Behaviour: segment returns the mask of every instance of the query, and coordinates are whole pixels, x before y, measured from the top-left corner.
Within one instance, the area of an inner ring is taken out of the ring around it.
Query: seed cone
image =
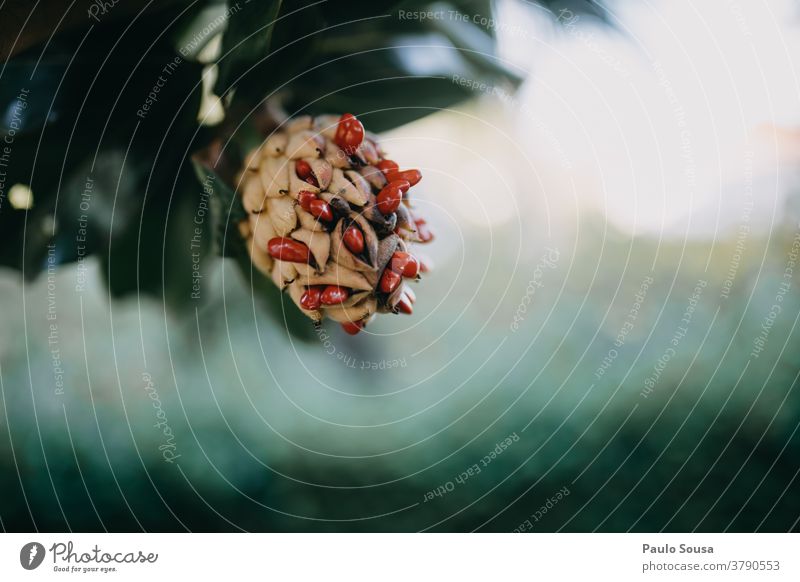
[[[247,155],[238,182],[243,204],[250,217],[240,227],[254,266],[287,293],[300,310],[317,323],[327,317],[339,322],[348,333],[357,333],[378,313],[410,313],[416,297],[407,282],[420,277],[413,269],[403,269],[410,243],[427,243],[433,238],[423,219],[411,207],[407,190],[421,178],[417,170],[400,171],[396,163],[386,158],[374,135],[366,133],[358,120],[349,113],[342,116],[298,117],[284,124]]]

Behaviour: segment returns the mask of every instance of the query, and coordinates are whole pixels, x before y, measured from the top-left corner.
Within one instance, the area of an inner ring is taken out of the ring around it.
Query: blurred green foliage
[[[0,379],[0,519],[7,530],[249,531],[511,531],[530,519],[533,531],[723,531],[786,531],[796,527],[800,508],[800,436],[798,432],[798,296],[788,294],[761,357],[745,364],[781,278],[793,232],[751,239],[729,298],[719,304],[726,268],[703,269],[708,255],[722,268],[735,243],[669,242],[609,234],[603,224],[586,222],[576,244],[557,242],[563,258],[547,276],[517,334],[507,329],[541,250],[521,261],[510,282],[513,292],[501,299],[513,258],[494,260],[482,285],[482,271],[447,264],[425,282],[416,316],[426,322],[397,334],[397,321],[375,322],[379,340],[365,343],[325,326],[336,353],[330,354],[322,340],[300,345],[254,310],[252,292],[230,266],[212,283],[220,290],[208,309],[182,319],[166,318],[156,301],[104,303],[96,287],[79,297],[59,294],[59,322],[62,338],[81,334],[83,342],[61,342],[66,387],[64,395],[54,397],[46,319],[6,312],[2,320],[7,337],[20,336],[27,325],[29,342],[5,345]],[[698,279],[708,281],[687,333],[650,397],[639,394],[674,335]],[[654,277],[635,327],[613,363],[599,380],[594,375],[611,348],[644,277]],[[181,456],[173,464],[161,457],[162,436],[141,374],[148,369]],[[469,311],[451,296],[451,280],[478,290]],[[34,316],[47,299],[44,280],[24,291]],[[408,366],[381,371],[361,369],[357,362],[404,358]],[[484,467],[480,461],[512,433],[520,438]],[[465,240],[465,252],[482,260],[486,241],[474,236]],[[519,242],[507,232],[494,234],[501,258]],[[11,301],[20,302],[23,288],[4,279],[0,289]],[[535,520],[532,516],[565,486],[571,493]],[[65,273],[54,282],[58,289],[70,288],[74,273]],[[482,472],[459,483],[455,479],[477,463]],[[486,304],[499,310],[490,318],[476,306]],[[446,329],[449,339],[428,345]],[[336,354],[355,359],[353,368]]]

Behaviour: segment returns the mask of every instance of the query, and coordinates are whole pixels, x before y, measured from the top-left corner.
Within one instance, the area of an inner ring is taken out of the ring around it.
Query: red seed
[[[349,113],[345,113],[339,120],[337,130],[334,138],[334,142],[349,155],[353,154],[361,144],[365,136],[365,132],[362,124],[356,117]]]
[[[323,222],[329,222],[333,220],[333,213],[329,204],[323,200],[319,199],[314,199],[309,204],[309,212]]]
[[[385,159],[380,161],[377,165],[378,169],[379,169],[385,174],[392,172],[399,172],[399,165],[392,160]]]
[[[415,224],[417,228],[417,234],[421,242],[429,242],[433,240],[434,236],[428,227],[426,221],[420,218],[415,220]]]
[[[395,290],[402,280],[402,278],[400,274],[388,268],[384,270],[384,271],[380,281],[380,289],[385,293],[390,293]]]
[[[360,322],[345,322],[341,323],[342,329],[347,333],[351,335],[356,335],[363,329],[364,323],[359,321]]]
[[[411,183],[407,180],[392,180],[389,184],[397,184],[397,188],[404,194],[411,188]]]
[[[402,200],[402,193],[397,190],[386,192],[381,192],[377,198],[377,205],[380,212],[385,215],[389,215],[396,211]]]
[[[312,286],[307,288],[301,297],[300,303],[303,308],[309,310],[315,310],[319,308],[321,304],[321,295],[324,287],[320,286]]]
[[[420,273],[420,264],[417,258],[407,252],[397,251],[391,256],[390,266],[391,270],[401,274],[403,277],[410,278],[414,278]]]
[[[404,194],[408,191],[411,186],[410,181],[403,179],[393,180],[388,182],[387,186],[391,186],[394,185],[400,192]]]
[[[268,240],[268,253],[275,259],[291,262],[304,263],[308,263],[310,259],[310,253],[309,249],[305,244],[287,237],[276,237]]]
[[[297,160],[295,164],[295,168],[296,174],[299,178],[317,187],[320,186],[318,182],[309,163],[304,160]]]
[[[406,265],[402,273],[403,276],[407,278],[415,278],[419,275],[420,271],[420,263],[415,257],[411,256],[409,261]]]
[[[403,194],[410,186],[408,182],[404,180],[390,181],[380,192],[377,197],[378,208],[383,215],[388,215],[396,211],[402,199]]]
[[[412,186],[416,185],[422,178],[420,171],[415,169],[400,171],[391,171],[384,174],[389,181],[400,180],[405,180],[409,182],[411,187]]]
[[[298,193],[298,201],[301,207],[308,212],[310,212],[310,204],[312,201],[317,199],[317,195],[309,191],[303,190]]]
[[[397,302],[396,308],[401,312],[405,314],[411,315],[413,312],[413,308],[410,299],[405,295]]]
[[[396,272],[402,275],[406,265],[408,262],[411,255],[409,253],[401,251],[395,251],[390,258],[389,267],[391,270]]]
[[[348,299],[350,294],[348,289],[346,288],[335,285],[328,285],[321,294],[321,303],[324,305],[337,305]]]
[[[295,162],[295,168],[297,176],[302,180],[306,180],[308,177],[313,175],[312,169],[309,163],[302,159]]]
[[[356,227],[352,225],[346,229],[343,236],[343,241],[346,247],[353,253],[357,255],[362,253],[364,251],[365,245],[363,233]]]
[[[433,262],[429,257],[425,256],[422,257],[418,256],[420,263],[420,273],[427,273],[433,269]]]

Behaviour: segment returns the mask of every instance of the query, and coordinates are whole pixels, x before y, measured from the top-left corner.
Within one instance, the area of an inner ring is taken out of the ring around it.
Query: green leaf
[[[488,57],[475,57],[475,48],[459,46],[441,33],[427,32],[423,34],[397,36],[388,44],[368,50],[346,54],[331,54],[326,63],[308,71],[294,81],[287,105],[290,111],[302,110],[314,113],[337,111],[349,111],[359,116],[370,130],[381,132],[459,103],[477,95],[457,80],[468,79],[513,90],[519,79],[499,63]]]
[[[26,212],[13,210],[7,203],[0,210],[0,222],[8,242],[0,256],[0,263],[24,269],[29,276],[46,267],[44,259],[53,231],[58,263],[73,261],[99,250],[107,256],[111,232],[115,237],[113,246],[126,260],[133,256],[127,276],[119,267],[114,278],[117,291],[137,290],[136,237],[126,238],[143,217],[141,205],[145,191],[151,198],[168,199],[182,163],[181,153],[194,146],[197,124],[201,66],[185,59],[167,75],[164,66],[175,61],[171,31],[192,15],[181,6],[174,6],[131,22],[106,22],[90,31],[60,34],[43,48],[34,48],[8,62],[0,91],[0,111],[8,111],[25,88],[28,93],[24,117],[15,129],[6,179],[7,188],[16,183],[29,184],[33,192],[33,208]],[[82,191],[89,177],[97,184],[90,207],[86,211],[91,241],[76,241]],[[167,80],[144,120],[137,113],[161,74]],[[159,271],[160,264],[152,261],[141,273],[146,282],[151,271]],[[157,283],[145,287],[160,293],[160,277]],[[167,137],[157,164],[154,155]],[[123,241],[132,245],[130,253],[121,249]],[[155,213],[156,224],[163,215],[163,207]]]
[[[221,55],[218,62],[219,73],[215,86],[215,93],[223,97],[245,73],[266,58],[269,53],[271,39],[278,15],[282,4],[281,0],[251,1],[243,5],[238,2],[229,2],[229,13],[227,29],[223,35]]]
[[[210,215],[213,234],[210,251],[219,256],[238,257],[244,249],[237,225],[242,221],[248,219],[248,215],[242,204],[240,196],[212,169],[193,159],[193,165],[195,176],[205,190],[210,191]]]
[[[289,114],[350,111],[370,117],[365,120],[371,130],[382,131],[413,120],[474,96],[467,88],[453,81],[453,75],[513,87],[520,82],[520,76],[493,56],[494,45],[492,36],[468,19],[453,19],[442,21],[424,21],[398,18],[394,8],[456,11],[459,4],[383,1],[363,11],[342,10],[341,6],[324,3],[283,10],[272,28],[272,41],[268,54],[253,55],[249,62],[258,64],[238,80],[231,108],[249,110],[274,93],[280,93]],[[234,31],[229,29],[230,37],[228,44],[233,42]]]
[[[436,5],[437,9],[452,13],[459,12],[465,18],[449,18],[441,20],[433,20],[430,25],[432,29],[443,34],[460,51],[460,55],[467,60],[483,75],[495,78],[506,78],[513,84],[521,83],[521,72],[514,70],[495,55],[495,42],[492,29],[488,31],[475,23],[469,18],[469,13],[460,12],[454,5],[442,3]],[[477,12],[476,14],[490,16],[489,12]]]
[[[206,2],[196,2],[196,14],[187,19],[186,23],[177,30],[175,34],[174,49],[187,58],[196,60],[201,52],[216,35],[224,31],[227,23],[226,1],[222,0],[210,0]]]
[[[15,138],[22,134],[30,134],[39,130],[50,120],[57,119],[61,113],[61,103],[64,99],[53,99],[58,86],[66,71],[66,63],[43,64],[37,68],[34,59],[20,58],[8,63],[3,72],[0,87],[0,137],[9,136]]]

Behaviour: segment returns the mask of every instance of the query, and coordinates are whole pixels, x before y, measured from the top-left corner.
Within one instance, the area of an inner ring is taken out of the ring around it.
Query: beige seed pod
[[[289,234],[296,228],[297,222],[297,216],[295,210],[295,202],[287,196],[279,198],[268,198],[266,208],[267,214],[273,225],[277,236],[283,237]]]
[[[259,173],[247,171],[242,178],[240,189],[242,193],[242,199],[243,205],[247,211],[251,213],[256,212],[260,212],[263,208],[267,197],[264,190]]]
[[[341,306],[331,306],[324,309],[325,316],[329,317],[335,321],[342,323],[357,322],[369,317],[377,311],[377,300],[373,297],[364,300],[360,303],[356,305],[347,307]]]
[[[359,206],[364,206],[369,200],[369,195],[359,189],[349,180],[345,176],[344,171],[334,168],[331,183],[329,187],[329,191],[343,198],[352,204]]]
[[[365,139],[356,152],[356,156],[365,164],[377,164],[380,160],[380,156],[377,148],[370,139]]]
[[[274,263],[271,274],[273,282],[281,289],[282,289],[297,279],[298,274],[294,263],[273,259]]]
[[[351,164],[349,159],[345,152],[338,147],[333,141],[327,141],[324,153],[325,159],[329,161],[334,168],[343,169],[351,168]]]
[[[291,236],[295,239],[302,242],[308,246],[317,264],[323,266],[327,263],[330,255],[331,241],[330,235],[323,231],[315,231],[303,228],[294,231]]]
[[[245,169],[249,170],[254,171],[258,170],[263,153],[262,147],[258,147],[250,152],[245,158],[244,163]]]
[[[304,276],[300,278],[300,282],[305,285],[336,285],[353,289],[358,290],[372,291],[374,288],[363,275],[359,273],[346,268],[334,262],[329,261],[326,266],[324,272],[310,276]]]
[[[262,148],[265,155],[272,157],[277,157],[281,156],[285,153],[288,142],[288,138],[287,133],[279,132],[274,133],[267,139]]]
[[[238,230],[240,235],[243,239],[247,239],[252,236],[252,232],[250,226],[249,220],[241,220],[237,225]]]
[[[306,160],[311,167],[313,173],[319,184],[319,190],[326,190],[331,182],[333,169],[331,164],[326,160],[322,158],[315,158]]]
[[[302,115],[291,119],[284,124],[284,129],[290,134],[312,129],[313,119],[311,115]]]
[[[299,204],[295,208],[296,215],[302,228],[317,232],[317,231],[322,232],[325,230],[324,226],[321,221],[308,212],[301,208]]]
[[[379,191],[388,183],[382,171],[373,166],[363,166],[357,170],[370,184],[375,189]]]
[[[261,162],[259,169],[259,173],[263,189],[267,197],[277,197],[285,195],[288,191],[289,185],[289,166],[285,159],[280,158],[264,157]]]
[[[373,194],[371,184],[358,172],[350,170],[344,171],[345,178],[353,184],[361,193],[364,199],[368,201]]]
[[[255,243],[259,248],[266,252],[268,241],[277,235],[271,220],[265,213],[259,214],[251,214],[249,220],[250,230]]]
[[[266,252],[266,247],[260,247],[253,237],[247,239],[247,248],[253,264],[259,272],[267,276],[271,276],[272,270],[274,265],[274,261],[271,256]]]
[[[304,130],[290,135],[286,150],[287,156],[291,159],[297,159],[313,157],[318,157],[323,151],[323,145],[319,137],[312,131]]]
[[[319,270],[313,266],[309,264],[293,263],[297,272],[298,280],[306,280],[314,277],[320,274]]]
[[[358,291],[357,292],[353,292],[349,298],[340,304],[343,307],[351,307],[361,303],[364,300],[371,296],[371,291]]]
[[[338,116],[330,115],[322,115],[315,118],[313,125],[313,129],[331,142],[333,141],[338,127]]]

